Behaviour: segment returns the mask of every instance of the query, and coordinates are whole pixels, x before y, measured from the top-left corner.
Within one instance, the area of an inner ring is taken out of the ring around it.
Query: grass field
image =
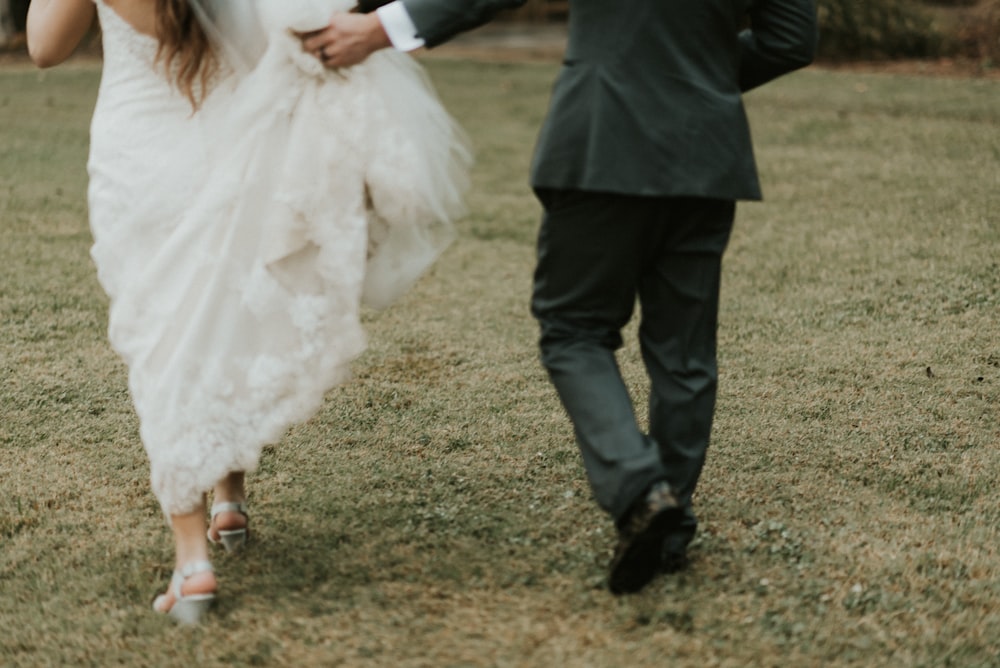
[[[172,555],[169,535],[152,495],[122,366],[105,343],[106,302],[89,260],[85,203],[87,128],[100,68],[87,62],[44,74],[14,66],[0,75],[0,665],[515,666],[1000,666],[1000,167],[1000,83],[816,71],[799,73],[748,96],[767,202],[742,206],[725,268],[720,338],[721,386],[713,446],[696,502],[703,522],[690,572],[657,580],[640,595],[613,599],[603,584],[614,533],[589,496],[567,422],[535,357],[535,326],[526,311],[538,210],[525,181],[531,148],[555,66],[431,60],[428,65],[446,101],[474,138],[478,155],[470,213],[456,242],[432,273],[394,309],[370,316],[371,349],[356,365],[356,380],[331,392],[324,411],[267,452],[250,483],[254,538],[245,556],[215,560],[223,591],[216,612],[202,629],[176,628],[146,609],[168,578]],[[641,406],[645,380],[631,329],[621,363]]]

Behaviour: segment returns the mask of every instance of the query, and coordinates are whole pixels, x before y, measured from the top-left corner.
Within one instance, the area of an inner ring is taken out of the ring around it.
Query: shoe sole
[[[683,518],[684,512],[682,508],[668,508],[653,516],[647,527],[636,536],[612,562],[609,578],[609,588],[612,594],[618,595],[638,592],[650,582],[660,571],[662,543],[669,533]]]
[[[171,609],[167,612],[168,616],[181,625],[188,626],[198,625],[203,617],[214,603],[216,598],[214,594],[205,594],[203,595],[191,595],[175,602]]]
[[[207,536],[208,542],[214,545],[223,547],[226,552],[232,554],[241,552],[245,548],[248,539],[249,531],[247,528],[232,530],[219,530],[219,540],[212,539],[211,530],[208,531]]]

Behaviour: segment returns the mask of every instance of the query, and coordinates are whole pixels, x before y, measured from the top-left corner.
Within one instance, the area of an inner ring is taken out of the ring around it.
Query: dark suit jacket
[[[760,191],[751,140],[740,93],[810,63],[814,55],[817,35],[814,0],[571,0],[569,41],[563,67],[554,85],[549,113],[541,129],[532,166],[531,182],[535,188],[564,188],[654,196],[695,196],[725,199],[759,199]],[[523,4],[524,0],[402,0],[428,47],[488,21],[497,11]],[[752,30],[739,31],[749,14]]]

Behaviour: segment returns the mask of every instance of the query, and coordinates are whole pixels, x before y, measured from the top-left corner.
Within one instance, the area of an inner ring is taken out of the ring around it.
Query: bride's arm
[[[82,40],[89,30],[94,20],[96,10],[93,0],[33,0],[29,6],[26,29],[29,53],[34,63],[38,66],[44,68],[55,66],[67,59]]]

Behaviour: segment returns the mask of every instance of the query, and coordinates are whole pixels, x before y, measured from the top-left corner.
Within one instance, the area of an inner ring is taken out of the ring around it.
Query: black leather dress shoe
[[[629,512],[619,531],[619,540],[610,565],[609,590],[616,595],[638,592],[654,578],[661,568],[661,554],[665,537],[681,523],[684,511],[667,482],[662,481],[653,484]]]
[[[686,570],[690,565],[690,559],[685,551],[676,551],[668,549],[663,549],[661,553],[660,572],[666,574],[674,574]]]

